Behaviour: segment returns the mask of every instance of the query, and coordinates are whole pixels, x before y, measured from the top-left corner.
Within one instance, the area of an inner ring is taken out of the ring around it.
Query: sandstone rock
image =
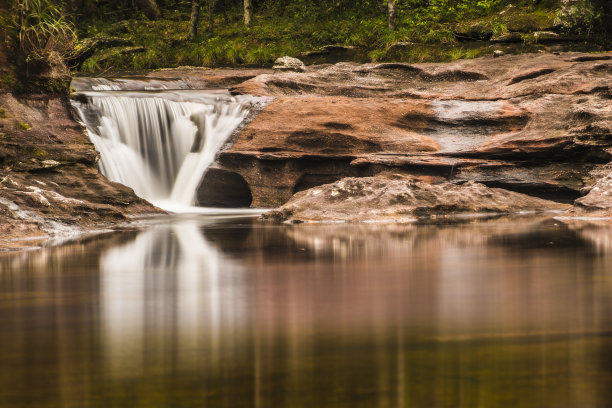
[[[371,176],[388,172],[401,173],[433,182],[473,180],[540,197],[570,202],[579,197],[582,188],[593,183],[592,172],[611,159],[612,107],[609,101],[612,96],[612,53],[589,54],[570,53],[558,54],[508,55],[493,62],[488,57],[443,64],[408,64],[404,63],[362,64],[341,63],[331,66],[311,67],[307,73],[262,74],[234,87],[233,92],[278,97],[237,138],[236,144],[219,155],[217,163],[220,169],[237,175],[247,183],[253,206],[273,207],[284,203],[296,192],[347,177]],[[293,119],[279,122],[278,117]]]
[[[80,125],[72,118],[67,98],[46,93],[22,96],[18,99],[7,93],[0,93],[0,105],[12,118],[33,125],[28,132],[4,128],[0,140],[0,247],[30,245],[29,241],[13,241],[17,238],[40,238],[114,226],[119,222],[127,222],[130,216],[140,214],[160,213],[159,209],[137,197],[131,189],[107,180],[94,167],[99,156]]]
[[[505,54],[503,51],[499,50],[494,50],[493,55],[496,58],[506,55]]]
[[[523,211],[537,211],[566,208],[568,206],[499,189],[493,189],[477,183],[469,182],[462,184],[445,183],[436,185],[405,178],[367,177],[363,178],[346,178],[334,183],[320,186],[298,193],[288,202],[277,210],[265,214],[263,218],[271,220],[288,220],[293,222],[334,220],[355,221],[381,220],[404,220],[420,216],[442,215],[489,212],[504,213]]]
[[[281,57],[275,60],[273,68],[276,71],[286,71],[305,72],[306,68],[303,62],[296,58],[285,56],[286,57]]]
[[[187,66],[183,67],[164,69],[153,71],[146,76],[151,79],[176,80],[186,81],[192,89],[207,88],[229,88],[254,78],[261,75],[271,74],[275,71],[271,69],[255,68],[250,69],[242,68],[218,68],[214,69],[198,67],[192,67]]]
[[[590,190],[587,195],[575,201],[575,205],[574,212],[584,212],[596,214],[604,214],[608,216],[612,216],[612,171],[605,176],[597,181]]]

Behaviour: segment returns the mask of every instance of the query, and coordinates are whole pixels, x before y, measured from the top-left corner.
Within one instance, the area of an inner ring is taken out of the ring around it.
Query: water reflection
[[[244,269],[212,247],[202,236],[198,224],[190,220],[145,231],[128,244],[102,252],[100,264],[102,304],[103,310],[102,324],[105,334],[105,348],[110,366],[109,370],[113,375],[138,377],[143,374],[145,367],[160,365],[179,364],[182,369],[196,369],[198,360],[192,355],[200,340],[205,340],[212,354],[216,355],[221,342],[221,329],[240,330],[245,325],[244,284]],[[157,354],[155,350],[171,351],[171,354]]]
[[[608,406],[612,401],[609,384],[612,379],[612,244],[610,227],[541,219],[501,220],[462,225],[313,225],[269,226],[246,220],[178,219],[137,232],[113,234],[41,251],[0,256],[0,407],[17,407],[179,407],[475,407],[569,407]]]

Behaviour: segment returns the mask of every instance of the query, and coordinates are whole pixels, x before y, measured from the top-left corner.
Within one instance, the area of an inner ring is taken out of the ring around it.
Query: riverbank
[[[229,87],[234,94],[253,94],[273,100],[231,139],[205,175],[197,193],[199,203],[229,208],[248,201],[253,207],[276,208],[288,202],[293,195],[350,177],[375,177],[377,183],[405,179],[410,183],[463,187],[473,181],[493,191],[478,190],[479,211],[537,211],[572,207],[569,216],[611,217],[612,203],[609,199],[612,120],[609,101],[612,96],[612,53],[542,53],[431,64],[349,64],[309,66],[305,73],[290,72],[278,73],[264,69],[224,69],[184,68],[153,71],[143,80],[167,81],[191,88]],[[144,214],[160,213],[157,209],[135,195],[130,188],[107,181],[96,169],[98,154],[70,111],[68,94],[14,95],[6,91],[0,96],[2,135],[0,142],[0,201],[3,247],[14,245],[16,239],[47,237],[74,231],[110,228]],[[458,211],[430,202],[418,212],[418,216]],[[512,209],[517,193],[528,205]],[[362,217],[349,214],[352,221],[370,220],[365,212]],[[463,194],[450,187],[440,189],[440,193]],[[340,189],[337,184],[327,188],[331,194]],[[497,200],[498,206],[493,208],[486,199]],[[471,212],[470,208],[458,206],[460,212]],[[307,208],[318,204],[313,201],[303,203]],[[371,206],[377,197],[365,197]]]

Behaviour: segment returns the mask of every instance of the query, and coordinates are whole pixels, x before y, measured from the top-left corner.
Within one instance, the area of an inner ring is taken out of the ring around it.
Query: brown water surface
[[[0,255],[0,407],[409,407],[606,407],[612,405],[612,227],[565,223],[545,218],[504,219],[457,225],[263,225],[246,219],[178,218],[158,222],[139,231],[116,233],[34,251]]]

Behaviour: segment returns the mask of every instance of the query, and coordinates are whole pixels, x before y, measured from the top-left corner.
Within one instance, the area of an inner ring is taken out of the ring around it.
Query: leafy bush
[[[73,25],[62,12],[61,2],[48,0],[16,0],[13,9],[13,18],[10,24],[14,43],[18,51],[25,56],[27,62],[40,62],[47,63],[58,57],[64,59],[72,52],[76,39],[76,33]]]
[[[555,20],[557,24],[562,26],[569,31],[584,34],[590,34],[600,16],[594,6],[592,1],[588,0],[564,0]]]

